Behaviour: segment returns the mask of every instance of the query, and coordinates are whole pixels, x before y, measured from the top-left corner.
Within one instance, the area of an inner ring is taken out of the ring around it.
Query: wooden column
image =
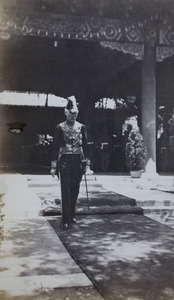
[[[150,39],[147,39],[145,44],[144,53],[144,59],[142,63],[142,121],[142,132],[144,140],[147,150],[147,155],[145,168],[145,172],[150,176],[156,174],[156,43]]]

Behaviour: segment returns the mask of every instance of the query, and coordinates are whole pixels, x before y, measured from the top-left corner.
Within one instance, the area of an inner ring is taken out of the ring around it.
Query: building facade
[[[93,52],[91,52],[91,59],[95,62],[100,59],[104,60],[105,56],[97,56],[97,49],[109,49],[113,58],[115,53],[120,54],[118,69],[121,70],[121,66],[128,67],[138,61],[141,65],[138,77],[141,78],[138,92],[140,100],[139,111],[141,123],[140,125],[147,151],[147,157],[145,170],[146,174],[153,175],[157,174],[157,133],[159,129],[157,125],[158,115],[158,109],[164,105],[157,105],[157,99],[158,95],[157,86],[158,79],[156,74],[160,74],[160,69],[159,64],[171,58],[174,53],[174,26],[171,14],[173,8],[172,1],[167,2],[164,7],[153,6],[150,12],[151,7],[149,2],[146,8],[143,4],[140,10],[134,5],[132,1],[125,1],[126,5],[119,13],[112,1],[106,1],[107,7],[110,7],[108,18],[106,7],[102,10],[101,4],[96,14],[90,13],[89,7],[86,16],[85,11],[85,4],[77,6],[74,1],[70,1],[70,5],[71,11],[65,12],[66,7],[60,6],[56,11],[55,1],[32,1],[29,10],[28,1],[24,1],[22,5],[15,3],[13,8],[9,3],[2,5],[0,12],[0,34],[2,54],[0,63],[1,67],[1,92],[5,89],[33,91],[40,92],[53,93],[66,96],[66,86],[63,91],[56,86],[61,83],[60,73],[57,79],[59,83],[57,83],[50,69],[60,69],[60,65],[57,61],[63,57],[63,49],[62,54],[58,56],[56,62],[51,61],[51,65],[46,71],[41,64],[39,69],[50,78],[51,85],[41,84],[41,80],[30,81],[21,80],[14,85],[10,76],[10,67],[6,68],[7,59],[13,61],[13,55],[10,51],[9,47],[10,43],[15,44],[15,51],[18,51],[18,47],[15,42],[17,40],[39,41],[39,51],[42,52],[42,45],[51,43],[55,51],[64,40],[66,42],[71,41],[77,45],[86,43],[86,49],[90,46],[97,45],[95,49],[96,53],[94,59],[92,58]],[[91,108],[100,96],[99,92],[96,96],[96,80],[92,90],[93,75],[89,72],[85,78],[85,84],[88,80],[90,87],[90,94],[88,89],[88,85],[81,83],[77,90],[81,90],[76,96],[80,98],[82,110],[84,111],[83,120],[90,114]],[[107,77],[112,76],[112,80],[119,80],[119,72],[114,73],[115,66],[113,66],[113,75],[111,70],[102,75]],[[18,59],[18,64],[21,66],[23,61],[30,60],[30,51],[26,52],[25,48],[29,44],[22,44],[25,50],[26,56]],[[170,96],[167,106],[173,109],[173,102]],[[127,15],[130,4],[134,13]],[[33,74],[38,72],[37,68],[33,63]],[[73,69],[77,68],[77,62],[75,59]],[[86,55],[86,51],[84,46],[82,56]],[[134,93],[134,89],[129,89],[128,93]],[[132,73],[132,77],[136,77],[136,73]],[[36,54],[35,62],[39,59]],[[165,77],[171,76],[166,72]],[[170,94],[170,86],[167,94]],[[111,13],[115,9],[115,14]],[[43,60],[47,60],[46,55]],[[5,53],[7,48],[8,55]],[[75,12],[71,9],[75,8]]]

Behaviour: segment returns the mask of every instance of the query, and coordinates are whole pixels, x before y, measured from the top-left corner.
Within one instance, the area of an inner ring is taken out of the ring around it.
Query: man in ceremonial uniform
[[[58,125],[56,126],[53,139],[53,148],[51,166],[51,175],[53,176],[57,173],[58,177],[60,176],[61,189],[62,211],[62,228],[68,230],[70,223],[76,223],[75,214],[75,207],[79,192],[80,184],[82,176],[85,171],[86,167],[87,147],[87,134],[85,125],[82,124],[76,121],[79,112],[75,97],[73,96],[68,99],[67,107],[65,108],[65,112],[66,120]]]

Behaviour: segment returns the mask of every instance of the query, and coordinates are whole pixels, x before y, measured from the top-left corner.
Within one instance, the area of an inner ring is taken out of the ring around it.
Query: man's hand
[[[86,158],[82,159],[81,161],[83,173],[88,173],[86,172],[91,173],[89,172],[90,168],[90,160]],[[93,171],[92,172],[93,174]]]
[[[57,161],[51,161],[51,167],[50,174],[54,177],[56,173],[57,165]]]
[[[56,173],[56,169],[51,169],[50,174],[54,177]]]

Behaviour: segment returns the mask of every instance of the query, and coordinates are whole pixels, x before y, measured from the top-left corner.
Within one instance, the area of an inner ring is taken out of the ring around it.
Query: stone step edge
[[[128,207],[130,206],[122,207],[113,207],[109,209],[110,208],[102,207],[98,208],[89,206],[91,207],[87,208],[89,207],[82,208],[78,208],[76,211],[76,215],[91,214],[115,214],[124,213],[143,214],[143,209],[140,207]],[[49,215],[61,215],[60,209],[55,211],[51,210],[47,211],[48,210],[42,210],[42,212],[44,216]]]
[[[28,186],[29,188],[33,188],[46,187],[56,187],[56,188],[60,187],[60,182],[56,183],[29,183]],[[87,186],[90,187],[99,187],[103,188],[103,185],[99,183],[95,182],[94,183],[90,182],[87,182]],[[81,183],[81,187],[82,187],[84,186],[85,188],[85,183]]]
[[[174,203],[173,201],[169,201],[170,203],[168,204],[163,201],[159,202],[159,200],[157,205],[156,201],[150,200],[149,202],[151,203],[148,203],[148,201],[146,202],[147,201],[142,201],[136,200],[136,204],[139,206],[148,207],[165,207],[163,208],[168,207],[170,207],[174,209]]]
[[[143,209],[148,210],[173,210],[174,212],[174,206],[141,206]]]

